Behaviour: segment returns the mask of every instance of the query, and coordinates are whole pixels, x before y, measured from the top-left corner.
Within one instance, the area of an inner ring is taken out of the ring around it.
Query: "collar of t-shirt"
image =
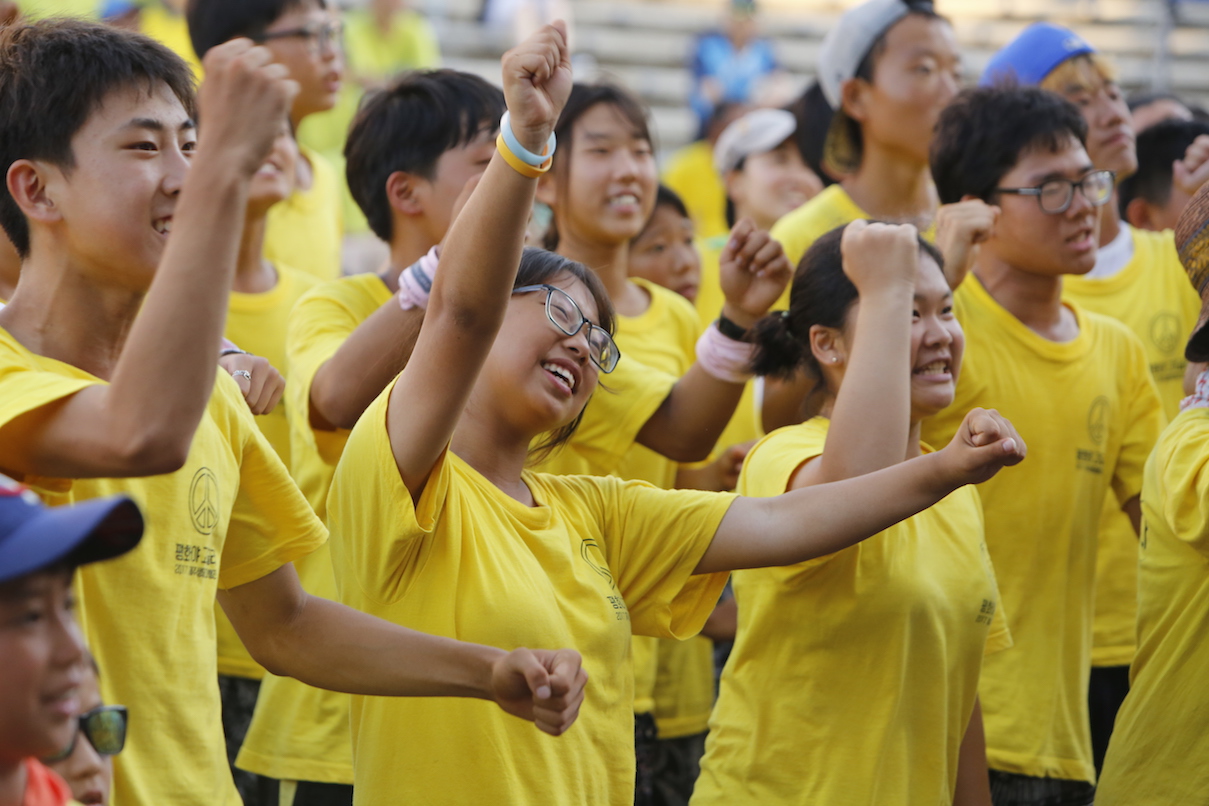
[[[1085,277],[1091,279],[1107,279],[1113,277],[1125,268],[1132,259],[1134,250],[1131,226],[1121,221],[1120,229],[1116,237],[1109,243],[1098,250],[1094,267]]]

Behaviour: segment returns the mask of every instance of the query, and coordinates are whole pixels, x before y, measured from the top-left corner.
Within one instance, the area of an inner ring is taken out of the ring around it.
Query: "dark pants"
[[[235,784],[245,806],[277,806],[276,800],[269,801],[263,800],[262,786],[257,775],[235,768],[235,760],[248,731],[260,688],[260,681],[239,677],[220,675],[218,679],[222,705],[221,717],[229,762]]]
[[[635,714],[635,744],[636,766],[634,802],[635,806],[654,806],[654,788],[653,769],[657,730],[655,720],[651,713]]]
[[[288,806],[352,806],[354,788],[350,785],[298,781],[293,802]],[[262,777],[264,802],[273,806],[280,806],[280,785],[278,781]]]
[[[701,733],[672,739],[656,740],[653,755],[653,806],[688,806],[697,779],[700,773],[700,762],[705,750],[706,731]]]
[[[992,802],[994,806],[1093,806],[1095,787],[1088,782],[1027,776],[991,769],[989,773]]]
[[[1116,716],[1129,690],[1129,666],[1117,666],[1115,667],[1093,667],[1091,671],[1088,697],[1091,735],[1094,759],[1097,774],[1101,772]]]

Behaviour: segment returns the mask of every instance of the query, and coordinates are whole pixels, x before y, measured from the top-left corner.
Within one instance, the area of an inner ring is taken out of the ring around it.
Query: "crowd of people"
[[[845,11],[823,41],[815,83],[788,108],[754,108],[716,81],[697,99],[704,135],[660,176],[647,111],[633,92],[610,80],[575,81],[566,24],[543,25],[502,57],[500,85],[449,68],[357,74],[365,96],[340,138],[342,173],[298,135],[303,120],[339,106],[344,78],[343,22],[325,0],[190,0],[179,10],[189,54],[139,30],[113,8],[109,21],[0,12],[0,475],[0,806],[515,804],[828,804],[832,806],[1165,806],[1209,799],[1205,629],[1209,614],[1209,304],[1209,121],[1174,95],[1123,96],[1112,61],[1068,28],[1037,22],[993,56],[975,87],[965,88],[953,25],[925,0],[868,0]],[[342,274],[345,193],[388,255],[378,271]],[[740,1],[728,36],[741,56],[753,5]],[[360,24],[372,27],[400,8],[383,1]]]

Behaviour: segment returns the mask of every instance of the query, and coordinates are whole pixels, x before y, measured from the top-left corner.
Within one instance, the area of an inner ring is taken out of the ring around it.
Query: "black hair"
[[[608,80],[591,84],[575,83],[554,130],[559,146],[554,156],[553,167],[556,171],[555,181],[561,182],[564,189],[569,175],[574,124],[591,109],[600,104],[609,104],[630,125],[634,136],[653,144],[646,108],[637,97],[617,84]],[[553,252],[557,248],[560,237],[554,215],[544,237],[544,246]]]
[[[942,204],[956,203],[968,194],[990,203],[1003,176],[1015,166],[1027,151],[1041,149],[1055,154],[1074,141],[1085,145],[1087,125],[1078,108],[1057,94],[1035,87],[1002,86],[972,89],[962,93],[941,113],[930,149],[931,172]]]
[[[495,131],[506,108],[502,91],[477,75],[446,69],[412,72],[399,77],[387,89],[365,96],[353,121],[345,144],[346,176],[351,194],[377,236],[388,243],[393,236],[391,207],[386,190],[387,179],[395,172],[404,172],[433,180],[438,159],[447,151],[467,145],[482,133]]]
[[[111,93],[129,88],[151,93],[164,84],[177,98],[191,118],[197,118],[192,71],[175,53],[144,35],[68,17],[28,23],[17,23],[0,28],[0,168],[6,174],[13,163],[21,159],[40,160],[69,171],[75,164],[71,145],[74,137]],[[28,221],[7,189],[0,196],[0,224],[23,259],[29,255],[30,243]]]
[[[578,279],[589,289],[598,311],[598,325],[612,335],[615,329],[615,313],[607,292],[600,278],[583,264],[547,250],[535,247],[526,247],[523,251],[513,288],[552,282],[561,275],[570,275]],[[531,464],[538,464],[571,438],[582,420],[583,414],[582,410],[571,422],[545,435],[542,440],[530,448],[529,460]]]
[[[802,95],[786,108],[794,115],[797,122],[794,138],[803,160],[819,178],[825,187],[835,184],[836,180],[829,175],[823,164],[824,145],[834,114],[823,93],[821,86],[816,80],[812,82]]]
[[[672,207],[682,218],[692,219],[681,197],[669,187],[660,183],[657,188],[655,205],[642,231],[634,237],[633,242],[642,237],[650,226],[658,209],[663,206]]]
[[[788,378],[800,371],[806,372],[816,383],[807,399],[807,409],[817,410],[819,398],[825,391],[819,366],[811,350],[810,329],[816,325],[842,330],[852,305],[858,300],[858,290],[844,272],[841,245],[845,224],[819,237],[807,251],[798,265],[791,287],[789,311],[772,311],[753,326],[748,337],[755,346],[752,368],[756,375]],[[943,257],[937,248],[920,237],[918,242],[921,253],[935,261],[943,270]]]
[[[311,5],[325,10],[328,6],[326,0],[188,0],[185,13],[191,42],[198,58],[202,58],[208,50],[237,37],[259,38],[279,17],[293,10]]]
[[[872,84],[877,62],[884,53],[887,46],[886,41],[889,31],[904,19],[913,16],[948,22],[946,18],[936,12],[932,0],[904,0],[904,5],[908,8],[907,14],[881,32],[858,64],[854,76]],[[852,157],[856,160],[852,168],[858,167],[863,156],[863,137],[860,124],[845,115],[842,123],[846,128],[847,138],[852,147]],[[822,172],[816,171],[822,177],[826,175]]]
[[[1173,162],[1183,158],[1187,149],[1198,136],[1209,134],[1209,123],[1187,120],[1173,119],[1159,122],[1139,133],[1136,140],[1138,165],[1136,172],[1124,180],[1119,186],[1119,208],[1122,218],[1131,200],[1139,198],[1156,205],[1165,205],[1170,198],[1173,179]]]

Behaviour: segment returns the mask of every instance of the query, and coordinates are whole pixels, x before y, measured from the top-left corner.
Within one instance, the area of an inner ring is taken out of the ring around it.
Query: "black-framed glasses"
[[[97,707],[78,716],[78,731],[74,734],[70,743],[62,752],[43,760],[49,763],[63,760],[72,755],[81,734],[86,737],[98,754],[110,756],[118,754],[124,747],[127,733],[128,717],[127,707],[120,705],[110,705]]]
[[[586,318],[572,297],[560,288],[549,284],[538,284],[515,288],[512,293],[517,294],[541,291],[546,291],[545,309],[548,318],[561,332],[569,336],[575,336],[587,323],[588,329],[589,356],[594,364],[604,373],[612,373],[620,359],[620,352],[611,335],[605,330]]]
[[[1111,198],[1115,183],[1115,172],[1110,170],[1098,170],[1090,173],[1078,181],[1062,178],[1049,180],[1035,187],[1019,188],[995,188],[996,192],[1023,195],[1035,196],[1043,212],[1050,214],[1061,214],[1067,211],[1072,203],[1076,187],[1093,207],[1101,207]]]
[[[313,22],[297,28],[263,33],[253,39],[258,43],[263,43],[270,40],[286,38],[304,38],[311,53],[318,54],[326,50],[336,50],[342,47],[344,28],[343,22],[339,20],[332,20],[325,22]]]

